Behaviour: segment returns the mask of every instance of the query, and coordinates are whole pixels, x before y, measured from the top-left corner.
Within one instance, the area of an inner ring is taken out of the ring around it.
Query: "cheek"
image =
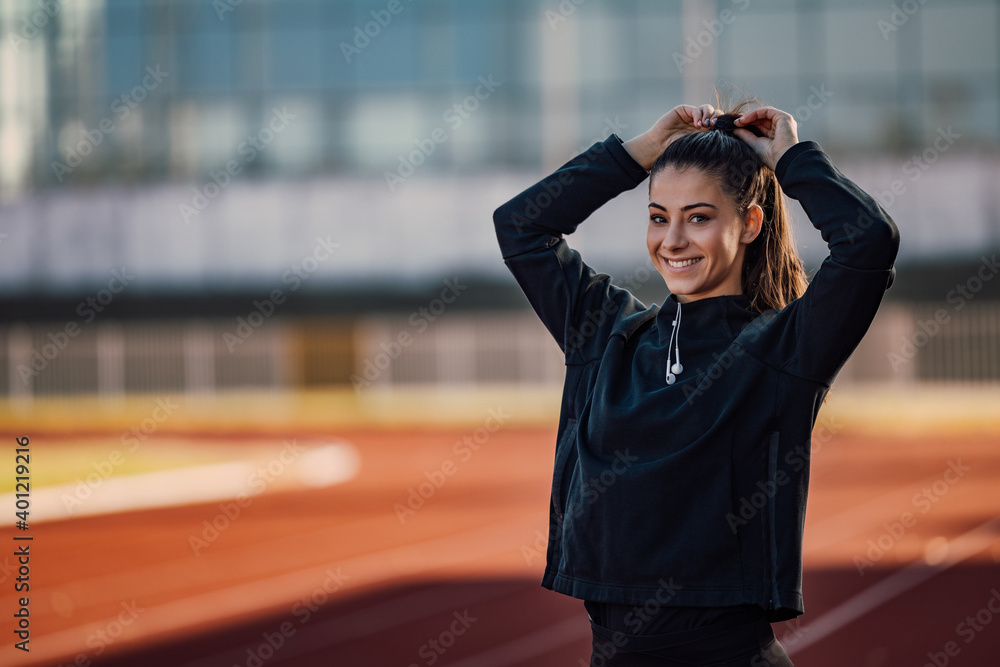
[[[734,258],[738,253],[741,247],[741,238],[742,230],[738,224],[731,227],[731,233],[727,235],[726,242],[727,249]]]
[[[715,233],[703,239],[704,244],[713,250],[715,255],[719,255],[728,259],[735,259],[740,247],[740,238],[739,229],[735,226],[726,226],[725,230],[714,230]]]
[[[739,236],[732,234],[728,234],[720,240],[720,249],[724,252],[727,257],[734,258],[738,252],[739,248]]]

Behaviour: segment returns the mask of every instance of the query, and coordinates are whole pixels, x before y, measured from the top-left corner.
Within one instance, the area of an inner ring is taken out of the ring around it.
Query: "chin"
[[[687,296],[698,291],[689,284],[674,280],[668,281],[665,280],[665,285],[670,292],[678,296]]]

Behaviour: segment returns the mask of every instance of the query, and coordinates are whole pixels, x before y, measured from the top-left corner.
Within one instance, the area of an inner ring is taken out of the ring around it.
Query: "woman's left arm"
[[[776,347],[786,371],[824,383],[830,383],[868,330],[884,295],[894,278],[894,265],[899,243],[899,232],[894,222],[875,200],[840,172],[815,141],[798,142],[793,119],[782,112],[769,108],[753,110],[736,122],[738,126],[753,122],[764,131],[764,137],[756,137],[746,130],[738,131],[742,136],[774,170],[783,193],[799,201],[811,222],[820,232],[829,249],[829,254],[811,280],[805,293],[788,307],[785,316],[790,318]]]

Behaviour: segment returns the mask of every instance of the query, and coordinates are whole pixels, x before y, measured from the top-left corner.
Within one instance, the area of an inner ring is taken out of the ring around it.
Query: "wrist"
[[[649,173],[653,165],[665,147],[662,141],[658,140],[653,134],[653,129],[633,138],[626,142],[624,142],[624,146],[633,159]]]

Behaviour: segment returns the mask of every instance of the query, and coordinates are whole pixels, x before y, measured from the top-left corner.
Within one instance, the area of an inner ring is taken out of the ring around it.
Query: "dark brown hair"
[[[723,193],[733,198],[738,214],[743,218],[754,203],[760,205],[763,211],[762,229],[758,235],[745,249],[741,276],[743,293],[750,299],[752,307],[758,312],[782,308],[805,291],[807,284],[804,267],[793,240],[791,221],[775,173],[764,163],[750,146],[733,134],[735,120],[740,117],[748,103],[744,102],[719,117],[709,130],[692,132],[672,141],[655,162],[650,173],[650,187],[654,176],[669,166],[679,170],[696,168],[716,179]],[[755,134],[760,135],[756,127],[746,126]]]

